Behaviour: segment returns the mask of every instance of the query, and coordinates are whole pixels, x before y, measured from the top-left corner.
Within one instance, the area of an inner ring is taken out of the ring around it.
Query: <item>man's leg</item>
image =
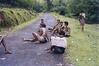
[[[50,48],[46,49],[47,53],[53,53],[55,46],[51,46]]]
[[[33,42],[37,41],[38,39],[36,35],[36,33],[32,33],[33,37],[30,39],[25,39],[24,37],[24,41],[28,41]]]
[[[5,54],[10,54],[12,53],[8,51],[6,47],[6,45],[4,41],[4,40],[3,38],[1,42],[5,50]]]
[[[82,31],[84,31],[84,25],[82,25]]]
[[[32,33],[33,37],[34,37],[33,41],[40,41],[41,40],[40,35],[36,33]]]

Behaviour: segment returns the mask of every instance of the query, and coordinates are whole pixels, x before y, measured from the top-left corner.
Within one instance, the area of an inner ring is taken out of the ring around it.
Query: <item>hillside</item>
[[[1,21],[0,24],[0,28],[11,27],[15,27],[13,26],[19,25],[32,19],[36,17],[36,13],[32,11],[24,9],[18,8],[0,8],[0,12],[1,18],[0,16]]]

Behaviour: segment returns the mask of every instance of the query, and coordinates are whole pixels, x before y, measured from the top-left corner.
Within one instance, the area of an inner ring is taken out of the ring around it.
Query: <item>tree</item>
[[[68,13],[70,13],[72,15],[79,15],[80,12],[83,11],[85,12],[87,16],[86,17],[88,21],[95,21],[93,22],[98,21],[99,12],[99,8],[98,3],[99,5],[99,0],[68,0],[67,3],[67,7]]]
[[[48,10],[48,11],[52,8],[53,4],[52,5],[53,0],[45,0],[47,4]]]

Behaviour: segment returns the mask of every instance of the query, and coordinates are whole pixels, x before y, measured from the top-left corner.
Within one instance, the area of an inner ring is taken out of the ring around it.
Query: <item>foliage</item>
[[[40,0],[0,0],[1,5],[2,3],[8,5],[16,7],[19,7],[32,10],[36,10],[38,12],[42,10],[43,10],[43,6],[45,5],[41,5],[45,3],[44,2],[43,0],[38,1]],[[7,7],[7,6],[6,5],[6,7]]]
[[[1,11],[4,17],[2,20],[3,20],[0,24],[1,27],[9,27],[13,26],[18,25],[31,19],[37,15],[34,13],[34,12],[26,10],[27,9],[19,9],[9,8],[11,9],[7,8],[2,8],[4,9],[0,9],[0,13]]]
[[[67,9],[70,14],[72,13],[72,15],[79,15],[80,12],[83,11],[85,12],[87,16],[86,15],[87,20],[94,21],[99,21],[98,17],[99,19],[98,15],[99,17],[99,0],[75,0],[77,1],[73,0],[67,0]]]
[[[55,11],[63,15],[70,16],[77,16],[77,18],[79,14],[82,10],[83,11],[86,13],[86,19],[88,20],[87,23],[90,21],[91,22],[92,20],[92,24],[95,20],[95,22],[99,22],[99,0],[0,0],[0,3],[7,4],[11,6],[24,8],[37,11],[37,12],[50,11]]]
[[[66,13],[66,7],[62,5],[61,6],[57,6],[51,9],[51,11],[59,13],[61,15],[65,15]]]

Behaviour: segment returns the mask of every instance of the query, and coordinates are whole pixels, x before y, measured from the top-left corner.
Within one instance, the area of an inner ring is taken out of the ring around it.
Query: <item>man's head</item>
[[[68,22],[66,21],[64,22],[65,26],[68,26]]]
[[[57,23],[60,23],[60,19],[57,19]]]
[[[80,13],[84,13],[83,9]]]
[[[61,20],[60,25],[61,26],[63,26],[63,22]]]
[[[41,23],[44,23],[44,19],[41,19]]]

